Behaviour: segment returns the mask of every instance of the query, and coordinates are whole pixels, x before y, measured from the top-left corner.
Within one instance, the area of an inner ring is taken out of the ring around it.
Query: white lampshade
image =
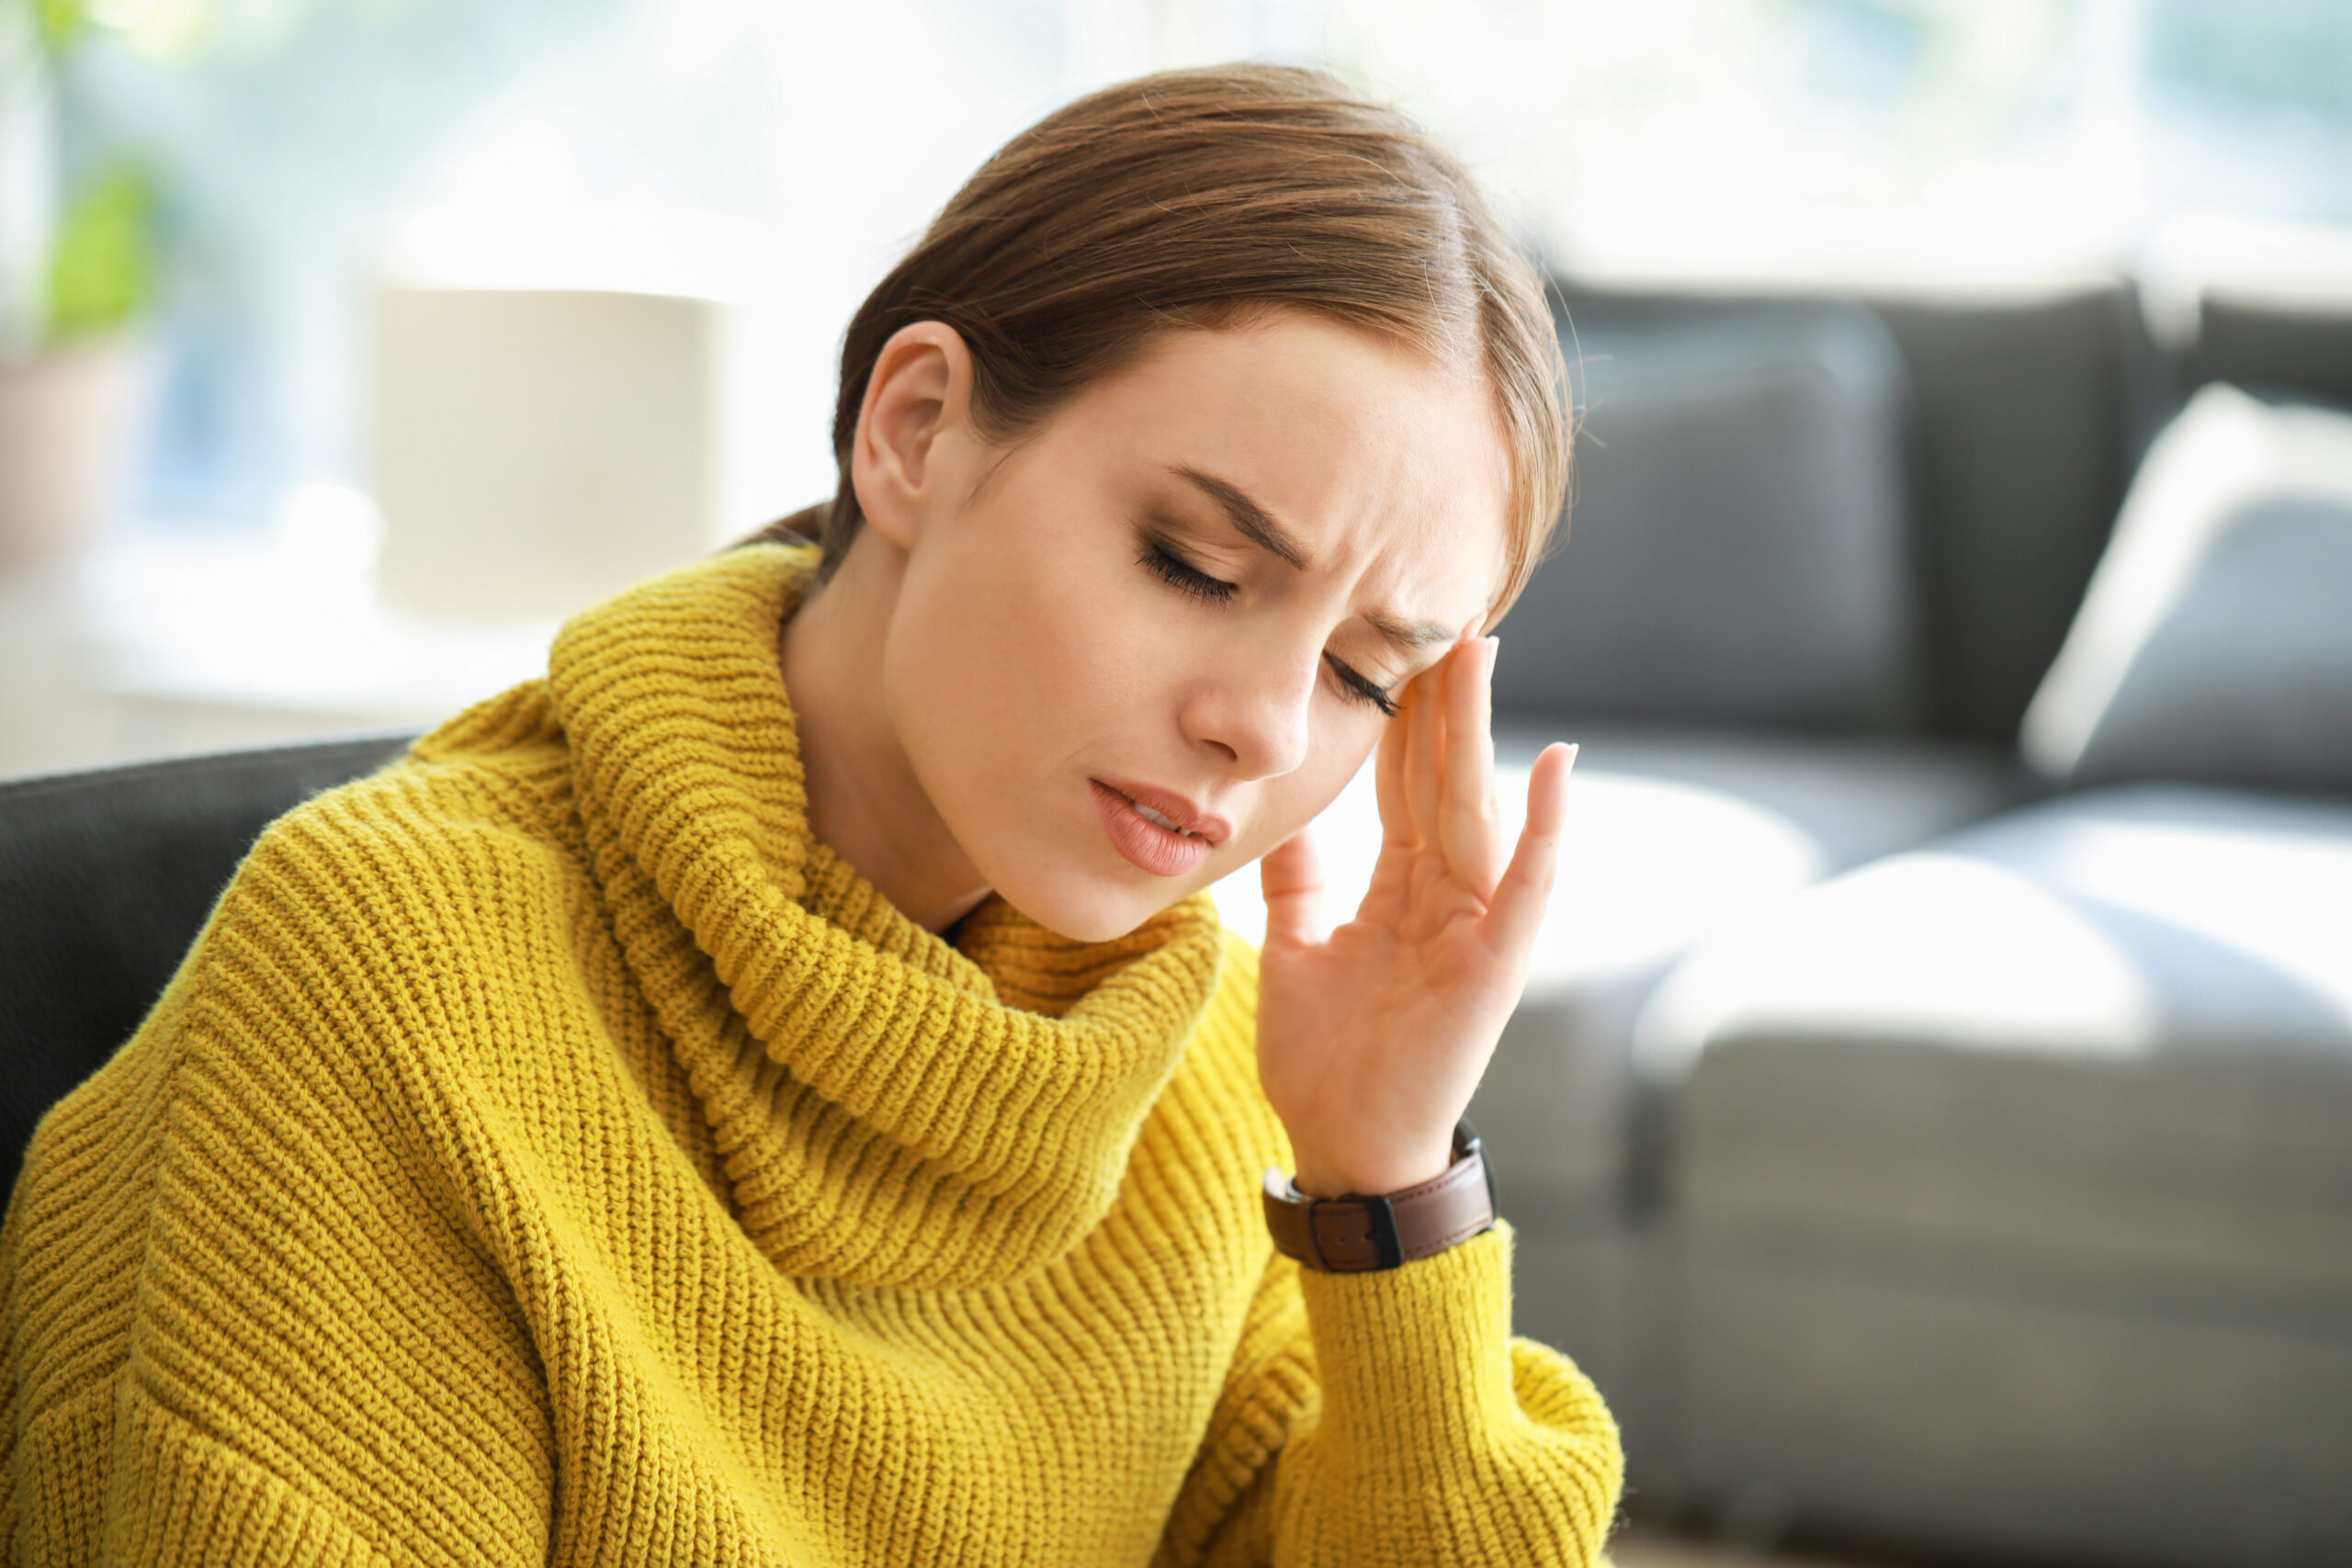
[[[564,615],[708,549],[719,528],[724,483],[722,367],[729,306],[714,299],[678,295],[580,289],[389,286],[377,295],[375,481],[386,525],[379,580],[388,604],[428,615],[514,618]]]

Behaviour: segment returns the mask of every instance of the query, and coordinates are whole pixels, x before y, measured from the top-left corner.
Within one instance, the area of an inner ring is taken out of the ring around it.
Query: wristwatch
[[[1476,1131],[1465,1119],[1455,1126],[1453,1164],[1441,1175],[1411,1188],[1384,1195],[1309,1199],[1278,1170],[1269,1167],[1264,1177],[1263,1205],[1270,1232],[1278,1251],[1320,1271],[1354,1272],[1392,1269],[1442,1251],[1492,1227],[1497,1207],[1492,1176]]]

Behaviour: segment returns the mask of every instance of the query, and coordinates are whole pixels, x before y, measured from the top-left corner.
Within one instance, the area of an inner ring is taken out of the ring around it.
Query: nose
[[[1311,712],[1321,660],[1320,648],[1275,647],[1252,639],[1235,638],[1220,653],[1216,664],[1188,692],[1181,721],[1192,743],[1216,752],[1232,777],[1251,780],[1279,776],[1301,766],[1309,753]]]

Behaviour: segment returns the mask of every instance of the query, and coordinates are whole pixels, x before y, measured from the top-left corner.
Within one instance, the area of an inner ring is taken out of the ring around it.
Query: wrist
[[[1383,1191],[1323,1197],[1309,1193],[1272,1168],[1265,1174],[1263,1201],[1268,1224],[1278,1250],[1316,1269],[1341,1272],[1392,1269],[1445,1249],[1494,1225],[1494,1189],[1479,1140],[1465,1120],[1456,1125],[1446,1166],[1433,1178]]]
[[[1328,1157],[1320,1151],[1295,1145],[1295,1170],[1292,1183],[1301,1194],[1316,1199],[1381,1195],[1408,1189],[1441,1176],[1453,1161],[1451,1130],[1425,1146],[1389,1151],[1349,1151],[1340,1157]]]

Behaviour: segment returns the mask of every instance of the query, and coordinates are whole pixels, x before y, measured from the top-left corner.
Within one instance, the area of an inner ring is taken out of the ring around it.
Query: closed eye
[[[1158,540],[1145,535],[1137,558],[1138,563],[1182,593],[1204,603],[1222,605],[1230,603],[1238,592],[1238,585],[1205,573]],[[1328,653],[1323,656],[1348,697],[1376,708],[1384,716],[1393,717],[1398,710],[1389,692],[1336,657]]]
[[[1332,655],[1326,653],[1325,659],[1351,696],[1376,707],[1384,716],[1393,717],[1399,711],[1389,691],[1379,686]]]
[[[1137,561],[1177,590],[1202,602],[1221,604],[1229,603],[1237,593],[1238,585],[1206,574],[1168,548],[1162,543],[1146,536]]]

